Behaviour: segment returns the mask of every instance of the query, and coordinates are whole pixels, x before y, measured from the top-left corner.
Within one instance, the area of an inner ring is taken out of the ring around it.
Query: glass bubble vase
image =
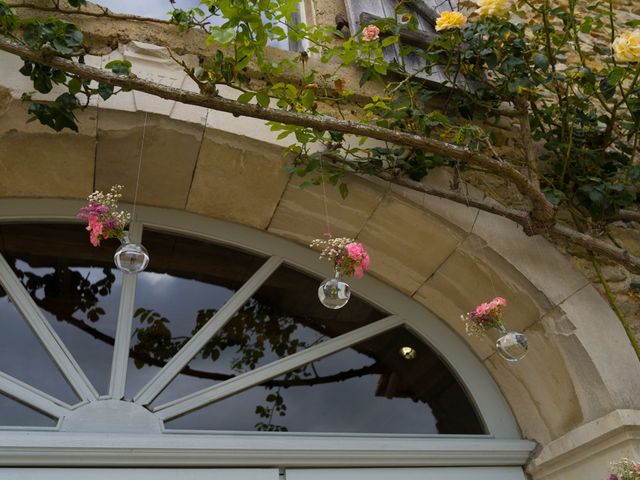
[[[118,269],[126,273],[139,273],[145,270],[149,263],[149,255],[145,247],[140,244],[131,242],[127,234],[121,240],[121,245],[116,251],[114,255],[114,262]]]
[[[323,306],[330,309],[339,309],[344,307],[348,303],[351,294],[350,287],[347,283],[343,281],[340,272],[336,271],[335,276],[322,282],[318,289],[318,297]]]
[[[513,331],[508,331],[502,324],[498,328],[501,335],[496,342],[496,348],[501,357],[510,362],[516,362],[522,360],[528,352],[528,341],[525,335],[519,332]]]

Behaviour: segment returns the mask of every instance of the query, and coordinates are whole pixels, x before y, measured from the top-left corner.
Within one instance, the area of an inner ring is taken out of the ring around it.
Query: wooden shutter
[[[361,29],[360,17],[363,12],[374,16],[384,18],[393,18],[397,0],[345,0],[345,4],[352,36]],[[455,9],[455,0],[414,0],[414,7],[410,8],[414,13],[418,21],[420,30],[428,34],[437,35],[434,28],[435,18],[430,22],[423,17],[430,10],[434,17],[438,17],[441,11]],[[411,72],[424,67],[425,63],[423,59],[416,56],[411,55],[403,59]],[[432,70],[431,75],[422,77],[438,83],[444,82],[446,78],[441,67],[435,66]],[[386,60],[391,61],[399,58],[399,49],[397,45],[386,48],[385,53]]]

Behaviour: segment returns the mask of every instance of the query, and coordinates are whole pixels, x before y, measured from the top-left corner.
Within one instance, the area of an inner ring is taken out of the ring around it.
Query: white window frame
[[[156,433],[125,433],[110,430],[99,418],[95,419],[96,432],[65,431],[60,428],[5,428],[0,431],[0,466],[236,466],[321,467],[362,466],[373,467],[396,466],[523,466],[536,444],[522,439],[510,409],[486,368],[457,335],[432,313],[418,303],[368,275],[352,285],[353,291],[368,302],[391,313],[389,317],[204,390],[157,407],[149,414],[161,419],[171,418],[216,399],[223,398],[296,365],[320,358],[379,332],[404,324],[426,341],[458,377],[485,424],[487,435],[325,434],[274,432],[216,432],[163,430]],[[139,206],[130,232],[134,240],[139,239],[145,227],[233,246],[266,256],[268,260],[232,298],[133,399],[139,406],[147,405],[206,342],[283,261],[314,276],[331,274],[329,266],[319,261],[315,252],[278,237],[246,227],[179,211]],[[116,407],[124,392],[135,289],[135,276],[124,276],[109,393],[107,397],[99,397],[55,332],[48,324],[4,260],[0,259],[0,278],[8,294],[27,318],[32,328],[83,402],[69,406],[7,375],[0,375],[0,389],[13,397],[57,417],[96,400],[110,400]],[[82,201],[41,199],[1,199],[0,204],[0,223],[23,222],[73,222]]]

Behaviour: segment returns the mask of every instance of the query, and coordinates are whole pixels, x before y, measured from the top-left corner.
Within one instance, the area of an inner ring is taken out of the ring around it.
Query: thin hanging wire
[[[332,238],[331,229],[330,218],[329,216],[328,205],[326,189],[324,173],[324,166],[322,156],[320,156],[320,163],[321,181],[323,198],[324,212],[327,230],[325,234],[328,238]]]
[[[139,159],[137,172],[135,189],[133,206],[131,222],[135,221],[136,215],[137,199],[138,195],[140,178],[144,147],[148,116],[148,112],[145,112],[144,120],[143,129],[139,154]]]

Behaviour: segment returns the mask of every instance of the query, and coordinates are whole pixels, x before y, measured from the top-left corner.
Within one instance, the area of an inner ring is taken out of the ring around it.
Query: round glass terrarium
[[[326,308],[333,309],[339,309],[345,306],[348,302],[351,295],[350,285],[343,281],[340,272],[336,271],[335,276],[322,282],[318,289],[318,297],[320,301]]]
[[[496,342],[496,348],[501,357],[510,362],[516,362],[524,358],[528,350],[528,342],[526,336],[520,332],[512,331],[507,331],[503,325],[499,325],[498,329],[501,335]]]
[[[140,244],[131,242],[128,236],[125,236],[121,241],[121,245],[116,251],[114,255],[114,261],[118,269],[126,273],[138,273],[144,271],[148,265],[150,260],[149,255],[145,247]]]

